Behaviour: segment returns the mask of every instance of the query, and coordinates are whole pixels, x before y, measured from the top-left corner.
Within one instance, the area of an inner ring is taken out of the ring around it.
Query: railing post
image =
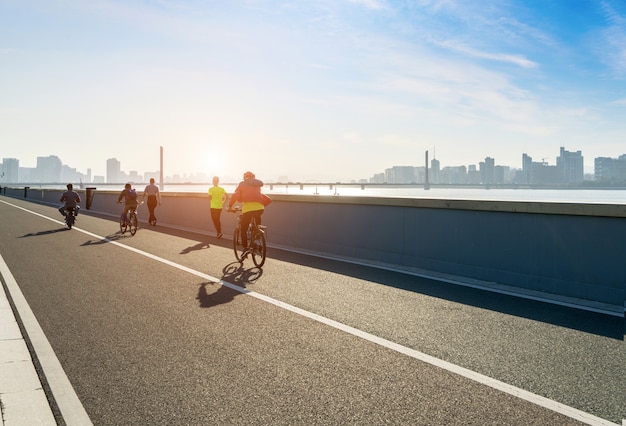
[[[86,209],[89,210],[92,204],[96,188],[94,187],[87,187],[86,190],[86,199],[85,201],[86,205]]]

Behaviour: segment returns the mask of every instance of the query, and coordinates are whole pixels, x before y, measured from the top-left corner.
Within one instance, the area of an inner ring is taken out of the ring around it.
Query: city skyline
[[[95,175],[90,168],[83,172],[63,162],[58,155],[36,156],[37,167],[25,167],[21,165],[21,159],[5,158],[0,161],[1,183],[8,183],[4,172],[5,166],[4,161],[16,162],[18,166],[26,176],[38,176],[32,180],[19,177],[18,182],[34,182],[50,183],[55,182],[39,176],[49,176],[51,167],[57,170],[59,174],[70,178],[60,181],[91,183],[120,183],[124,182],[143,183],[154,177],[158,183],[161,172],[157,169],[153,171],[130,170],[122,168],[122,162],[116,158],[110,158],[105,160],[107,172],[103,175]],[[595,171],[587,172],[583,164],[585,157],[583,151],[570,151],[561,146],[555,164],[551,164],[543,157],[539,159],[527,153],[520,153],[520,167],[500,163],[494,158],[488,155],[476,164],[448,164],[436,157],[429,156],[429,169],[433,168],[433,160],[436,164],[437,171],[449,169],[464,169],[468,172],[478,172],[486,162],[490,163],[490,167],[496,167],[506,169],[511,176],[510,183],[515,182],[514,174],[528,168],[533,164],[554,168],[558,166],[559,156],[579,157],[581,180],[584,174],[586,180],[590,180]],[[423,170],[414,182],[423,182],[424,178],[423,173],[426,151],[422,157],[422,163],[389,165],[381,170],[373,170],[369,176],[353,177],[344,181],[324,181],[328,182],[366,182],[379,183],[390,182],[385,174],[392,169],[412,168]],[[173,183],[192,182],[205,183],[210,182],[213,175],[202,171],[189,171],[183,174],[171,173],[164,170],[164,176],[165,182]],[[263,177],[267,182],[307,182],[291,178],[287,175],[279,175]],[[617,158],[602,156],[586,161],[595,164],[598,159],[626,160],[626,154],[620,154]],[[240,176],[221,175],[222,181],[235,182],[240,181]],[[319,179],[310,179],[308,182],[323,182]],[[111,174],[118,177],[111,180]],[[431,182],[435,182],[431,176]]]
[[[343,181],[368,176],[393,164],[419,164],[426,149],[449,164],[477,164],[489,155],[502,164],[518,165],[521,152],[553,162],[561,145],[583,151],[587,158],[620,156],[624,145],[626,100],[626,4],[622,0],[530,2],[522,0],[348,0],[305,2],[259,0],[252,2],[127,2],[119,0],[68,1],[0,0],[0,78],[6,83],[0,101],[0,138],[5,158],[21,158],[28,167],[32,153],[52,150],[69,165],[105,176],[105,164],[92,159],[118,158],[126,170],[158,170],[160,145],[166,150],[166,174],[182,174],[189,170],[218,175],[239,176],[243,170],[254,170],[259,176],[288,176],[295,181]],[[587,162],[585,172],[590,173],[593,165]]]

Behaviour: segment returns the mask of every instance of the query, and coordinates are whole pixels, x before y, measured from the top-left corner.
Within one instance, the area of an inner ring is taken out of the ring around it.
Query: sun
[[[196,152],[197,157],[193,160],[198,169],[197,171],[205,174],[210,177],[223,174],[228,168],[228,159],[223,150],[219,146],[211,145],[202,148]]]

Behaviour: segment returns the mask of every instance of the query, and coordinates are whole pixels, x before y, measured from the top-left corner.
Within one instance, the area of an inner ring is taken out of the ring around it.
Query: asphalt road
[[[181,424],[477,424],[539,425],[554,424],[621,424],[626,417],[626,352],[624,319],[470,289],[404,274],[270,249],[265,267],[259,271],[250,261],[235,263],[230,240],[143,224],[134,237],[119,234],[116,220],[82,212],[74,230],[65,230],[56,208],[0,196],[0,252],[20,287],[94,425]],[[234,219],[225,212],[222,220]]]

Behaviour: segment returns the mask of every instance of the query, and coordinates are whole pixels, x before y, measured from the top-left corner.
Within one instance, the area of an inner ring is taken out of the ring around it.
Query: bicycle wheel
[[[252,256],[253,263],[258,267],[261,268],[264,264],[266,257],[266,238],[264,233],[260,230],[255,232],[250,243],[250,247]]]
[[[70,212],[68,212],[65,219],[66,225],[68,229],[71,229],[74,222],[74,218],[72,213]]]
[[[135,214],[134,212],[130,214],[129,228],[131,235],[135,235],[137,231],[138,227],[138,221],[136,213]]]
[[[233,247],[236,259],[240,262],[242,262],[243,248],[241,240],[240,230],[239,227],[236,227],[233,236]]]
[[[120,217],[120,231],[123,235],[125,233],[127,229],[127,224],[126,217],[123,213]]]

